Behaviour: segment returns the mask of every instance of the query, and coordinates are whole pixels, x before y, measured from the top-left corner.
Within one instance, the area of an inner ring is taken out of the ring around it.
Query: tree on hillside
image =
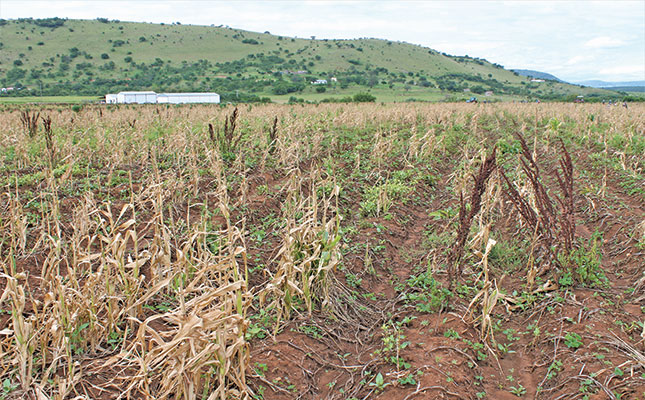
[[[485,93],[485,88],[480,85],[477,85],[470,88],[471,92],[478,94],[482,94]]]
[[[352,100],[355,102],[374,102],[376,99],[376,97],[368,93],[358,93],[353,96]]]

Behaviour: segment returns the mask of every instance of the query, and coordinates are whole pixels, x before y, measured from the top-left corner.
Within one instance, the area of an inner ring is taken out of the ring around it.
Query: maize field
[[[175,400],[282,399],[645,399],[645,105],[609,106],[598,104],[406,104],[241,105],[237,106],[89,105],[73,110],[65,106],[3,106],[0,115],[0,399],[171,399]]]

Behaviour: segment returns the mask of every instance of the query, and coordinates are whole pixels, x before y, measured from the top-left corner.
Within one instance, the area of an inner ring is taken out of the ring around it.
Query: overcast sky
[[[254,31],[307,38],[314,35],[318,38],[345,38],[372,37],[420,44],[448,54],[481,57],[509,68],[533,69],[553,74],[567,81],[598,79],[610,81],[645,80],[645,0],[627,1],[346,1],[146,1],[60,1],[0,0],[0,18],[9,19],[24,17],[57,17],[92,19],[99,17],[129,21],[156,22],[207,25],[222,25]]]

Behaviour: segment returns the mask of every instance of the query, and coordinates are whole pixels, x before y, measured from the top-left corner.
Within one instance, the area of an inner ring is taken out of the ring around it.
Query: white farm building
[[[143,91],[141,92],[121,92],[117,94],[117,103],[123,103],[128,104],[132,103],[136,104],[157,103],[157,94],[152,91]]]
[[[220,95],[216,93],[156,93],[152,91],[127,91],[116,94],[107,94],[105,97],[106,103],[111,104],[121,103],[122,104],[175,104],[198,103],[220,103]]]
[[[190,103],[220,103],[220,98],[219,94],[215,93],[163,93],[157,95],[157,103],[179,104]]]

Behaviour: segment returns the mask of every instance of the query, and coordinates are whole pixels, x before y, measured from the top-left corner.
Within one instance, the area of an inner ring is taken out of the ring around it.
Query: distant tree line
[[[54,29],[63,26],[68,19],[65,18],[52,17],[54,18],[33,19],[35,18],[21,18],[17,19],[17,22],[22,23],[27,23],[42,27],[46,27]],[[6,25],[9,21],[0,18],[0,26]]]

